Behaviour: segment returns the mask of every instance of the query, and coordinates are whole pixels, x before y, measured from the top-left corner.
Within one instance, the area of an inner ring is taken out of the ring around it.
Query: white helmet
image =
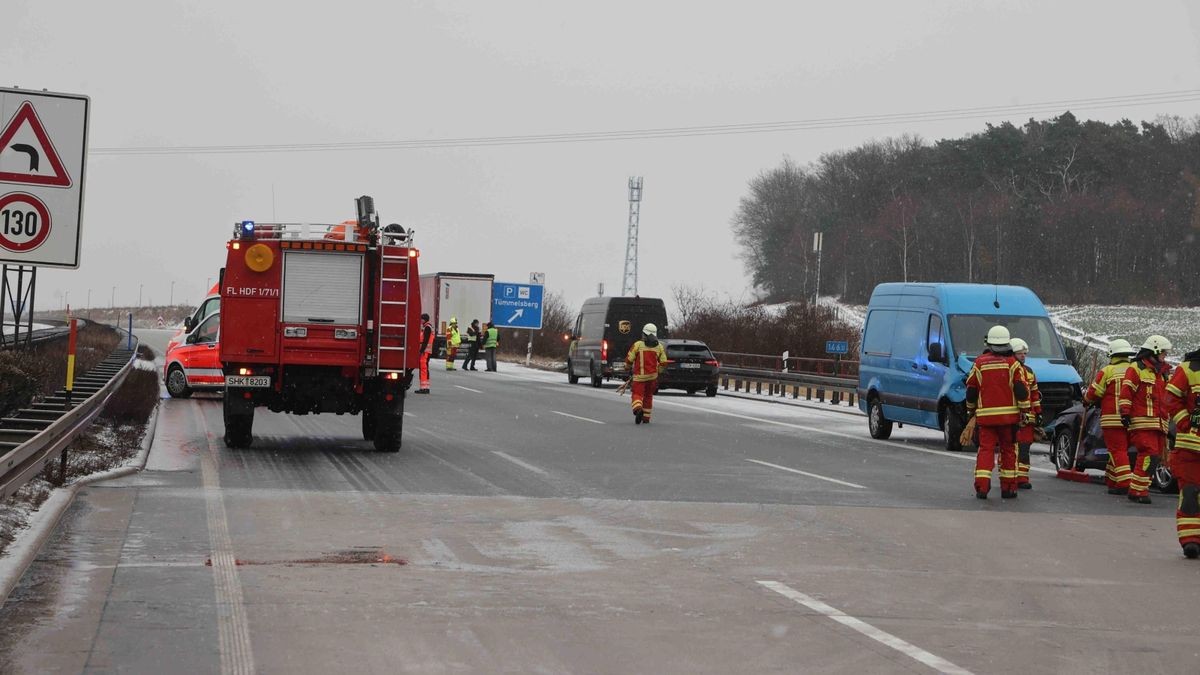
[[[643,334],[648,335],[657,336],[657,327],[652,323],[646,323],[643,328]]]
[[[993,327],[987,332],[986,343],[990,346],[1008,346],[1010,343],[1010,334],[1008,328],[998,325]]]
[[[1013,353],[1025,352],[1029,352],[1029,346],[1023,339],[1017,338],[1012,338],[1010,342]]]
[[[1171,349],[1172,345],[1168,339],[1160,335],[1150,335],[1140,348],[1147,350],[1156,355],[1160,354]]]
[[[1137,352],[1127,340],[1118,338],[1111,341],[1108,346],[1108,353],[1110,357],[1121,355],[1133,355]]]

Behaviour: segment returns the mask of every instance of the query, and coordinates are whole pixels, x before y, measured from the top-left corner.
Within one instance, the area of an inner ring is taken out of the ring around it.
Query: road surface
[[[360,438],[358,417],[256,414],[254,446],[236,451],[223,447],[220,398],[164,400],[148,466],[142,474],[85,488],[2,611],[0,671],[23,672],[693,673],[698,672],[1195,672],[1200,662],[1196,607],[1200,563],[1184,560],[1174,539],[1173,498],[1156,495],[1153,506],[1133,505],[1096,487],[1034,474],[1035,489],[1012,501],[974,499],[971,457],[939,451],[939,433],[903,428],[888,443],[869,440],[864,419],[850,411],[665,393],[656,399],[653,425],[634,426],[627,399],[606,388],[566,385],[565,376],[501,365],[501,373],[435,372],[432,396],[409,396],[402,451],[382,455]]]

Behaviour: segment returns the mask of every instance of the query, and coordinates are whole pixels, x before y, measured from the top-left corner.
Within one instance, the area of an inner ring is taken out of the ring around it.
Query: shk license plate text
[[[268,376],[239,376],[227,375],[225,378],[226,387],[264,388],[270,387],[272,379]]]

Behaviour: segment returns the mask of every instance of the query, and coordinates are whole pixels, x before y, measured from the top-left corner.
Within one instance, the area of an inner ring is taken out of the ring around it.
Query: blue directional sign
[[[830,340],[826,342],[826,353],[831,354],[848,354],[848,341],[842,341]]]
[[[512,328],[541,329],[543,318],[543,286],[524,283],[493,282],[493,291],[491,317],[496,327]]]

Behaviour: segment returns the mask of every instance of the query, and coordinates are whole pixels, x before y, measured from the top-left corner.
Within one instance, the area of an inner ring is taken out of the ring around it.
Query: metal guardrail
[[[853,407],[856,401],[858,380],[856,378],[838,377],[808,373],[785,372],[763,369],[731,367],[722,364],[719,376],[722,388],[729,390],[731,386],[736,393],[743,390],[761,395],[786,397],[790,392],[792,399],[799,399],[803,395],[806,400],[817,400],[823,402],[828,398],[831,404],[846,403]]]
[[[64,452],[71,442],[88,427],[129,373],[136,357],[138,343],[135,338],[127,341],[120,346],[94,368],[75,379],[72,399],[68,399],[65,390],[17,411],[14,417],[0,419],[0,499],[8,499],[24,484],[41,473],[46,463],[57,454]]]
[[[855,360],[831,358],[801,357],[788,357],[768,355],[730,352],[713,352],[724,366],[794,373],[804,373],[836,377],[857,377],[859,362]]]

